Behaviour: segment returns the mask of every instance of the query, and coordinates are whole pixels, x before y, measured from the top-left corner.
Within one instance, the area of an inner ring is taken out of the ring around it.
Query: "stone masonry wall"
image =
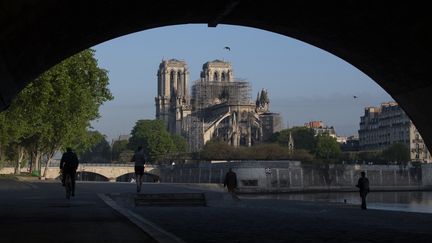
[[[361,171],[365,171],[370,181],[370,185],[372,189],[418,188],[422,188],[432,184],[432,177],[424,175],[422,168],[409,166],[404,168],[397,165],[330,165],[326,166],[320,165],[305,165],[298,161],[251,161],[247,162],[230,162],[214,163],[204,162],[192,165],[185,164],[185,165],[168,166],[164,168],[160,168],[160,176],[161,182],[176,183],[216,183],[223,184],[224,176],[230,167],[237,175],[239,191],[244,192],[275,192],[292,191],[315,190],[356,190],[356,185]],[[428,166],[425,170],[432,172],[432,167]],[[422,177],[426,179],[422,183]]]

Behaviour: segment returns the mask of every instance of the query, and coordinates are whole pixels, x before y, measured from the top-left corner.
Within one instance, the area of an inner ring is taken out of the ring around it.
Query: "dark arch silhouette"
[[[135,173],[133,172],[131,173],[127,173],[120,176],[116,178],[116,182],[130,182],[132,178],[135,178]],[[156,174],[146,173],[145,171],[143,178],[143,182],[156,182],[156,180],[159,180],[159,176],[155,175]]]
[[[76,175],[76,181],[108,181],[110,180],[106,177],[100,174],[92,172],[82,171],[78,171]],[[55,179],[57,180],[61,179],[60,178],[60,176]]]
[[[2,26],[0,33],[0,110],[6,108],[12,99],[27,83],[52,66],[75,53],[105,41],[134,32],[163,26],[192,23],[204,23],[211,27],[221,24],[229,24],[259,28],[295,38],[323,49],[343,59],[367,74],[389,93],[404,109],[418,128],[427,144],[432,148],[432,127],[429,122],[432,116],[425,105],[429,103],[429,95],[432,91],[432,85],[429,81],[432,56],[432,19],[427,2],[347,1],[319,1],[311,3],[307,1],[293,1],[287,9],[272,1],[219,0],[217,4],[204,4],[189,0],[177,1],[156,1],[149,5],[146,1],[84,0],[69,1],[39,0],[33,1],[17,0],[4,2],[0,11],[0,22]]]

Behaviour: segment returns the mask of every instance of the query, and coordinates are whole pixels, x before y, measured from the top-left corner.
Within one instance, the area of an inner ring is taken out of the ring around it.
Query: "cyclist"
[[[78,167],[79,163],[77,156],[72,150],[72,148],[68,147],[65,152],[62,156],[60,163],[60,169],[62,173],[62,185],[65,186],[65,182],[66,174],[69,174],[71,178],[72,183],[71,194],[73,197],[75,194],[75,179],[76,171]]]
[[[142,183],[144,172],[144,167],[146,160],[144,150],[142,146],[139,146],[133,156],[131,160],[131,162],[135,162],[135,166],[134,167],[136,179],[137,187],[137,192],[139,192],[141,191]]]

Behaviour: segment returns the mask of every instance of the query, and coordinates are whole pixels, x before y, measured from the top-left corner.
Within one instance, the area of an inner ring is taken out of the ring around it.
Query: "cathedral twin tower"
[[[234,146],[250,146],[261,141],[268,131],[263,131],[263,119],[266,120],[268,116],[274,117],[277,113],[268,113],[269,100],[259,97],[268,97],[266,90],[261,91],[255,103],[251,101],[251,87],[249,82],[236,80],[235,81],[231,64],[225,61],[215,60],[204,64],[199,80],[195,81],[189,95],[189,72],[186,62],[180,60],[172,59],[162,61],[157,72],[158,81],[156,103],[156,118],[164,122],[169,133],[182,135],[188,139],[189,147],[192,151],[197,151],[209,140],[216,138]]]
[[[179,134],[181,133],[182,122],[184,118],[191,114],[192,110],[191,101],[188,90],[189,76],[189,71],[186,62],[174,59],[169,60],[163,60],[159,66],[159,69],[157,73],[158,79],[158,95],[156,98],[156,118],[164,121],[169,132]],[[233,82],[234,78],[231,64],[218,60],[205,63],[201,72],[201,82]]]
[[[188,91],[189,72],[186,63],[183,61],[172,59],[170,60],[163,60],[159,67],[157,74],[158,79],[158,83],[157,87],[158,91],[158,95],[155,99],[156,103],[156,119],[160,119],[163,120],[169,132],[179,134],[181,131],[181,122],[183,118],[191,114],[190,98]]]

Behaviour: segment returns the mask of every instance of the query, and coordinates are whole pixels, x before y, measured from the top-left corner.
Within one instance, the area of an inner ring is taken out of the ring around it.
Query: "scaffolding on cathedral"
[[[183,129],[184,135],[188,140],[189,147],[190,151],[199,151],[199,150],[204,144],[203,138],[204,130],[204,123],[199,117],[195,116],[188,116],[184,118],[186,119],[185,120]]]
[[[199,111],[211,106],[222,104],[226,104],[231,106],[240,105],[251,105],[251,86],[249,82],[242,80],[237,80],[234,82],[210,82],[197,80],[192,87],[192,100],[195,111]]]
[[[264,137],[273,134],[276,123],[274,114],[269,112],[269,99],[266,89],[259,92],[256,100],[252,102],[252,90],[251,85],[247,80],[234,78],[232,66],[229,62],[218,60],[205,63],[200,74],[200,79],[195,82],[191,89],[191,93],[187,92],[188,88],[189,73],[186,63],[175,59],[163,60],[159,66],[158,75],[158,94],[155,98],[156,104],[156,118],[164,121],[165,125],[172,134],[180,134],[188,139],[190,151],[198,151],[209,141],[215,138],[233,146],[250,146],[261,143]]]
[[[230,115],[230,110],[235,107],[244,106],[254,106],[251,97],[251,87],[250,83],[244,80],[237,80],[233,82],[207,81],[197,80],[192,87],[192,97],[191,102],[193,107],[192,116],[186,117],[184,130],[187,134],[191,151],[198,151],[204,144],[209,134],[209,129],[222,126],[224,124],[217,125],[221,120]]]

